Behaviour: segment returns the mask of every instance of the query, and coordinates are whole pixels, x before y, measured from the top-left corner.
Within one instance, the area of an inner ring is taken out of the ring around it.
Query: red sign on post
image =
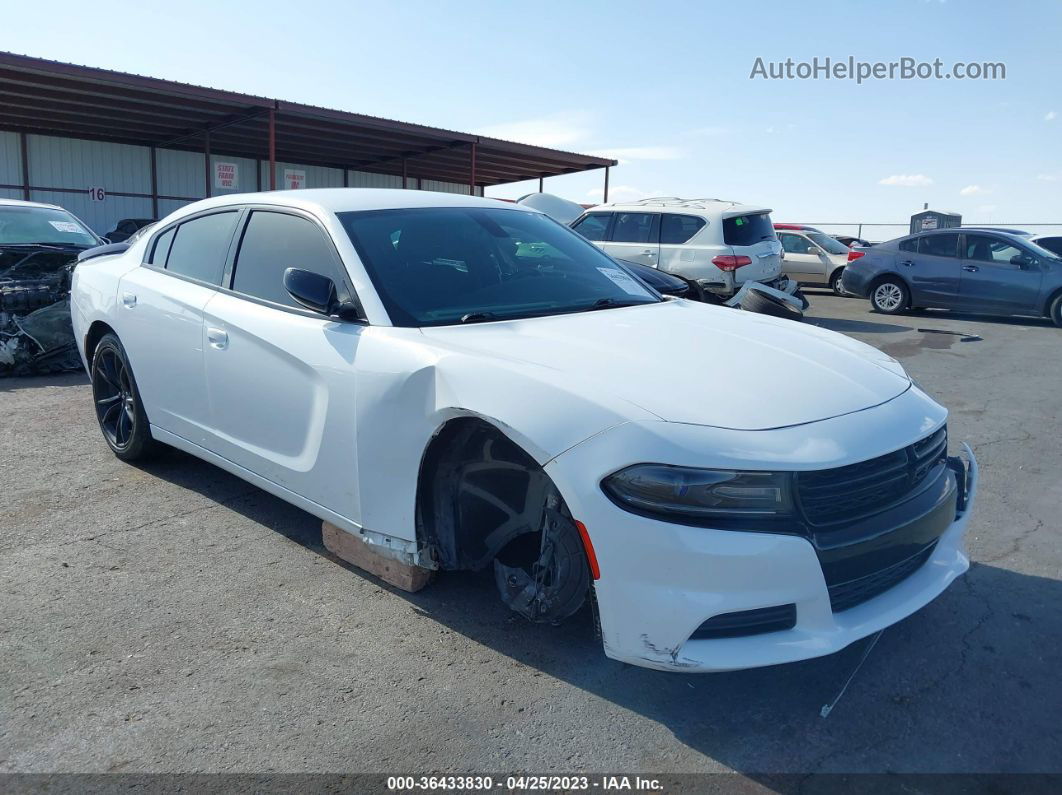
[[[304,170],[296,169],[284,169],[284,189],[300,189],[305,187],[306,173]]]

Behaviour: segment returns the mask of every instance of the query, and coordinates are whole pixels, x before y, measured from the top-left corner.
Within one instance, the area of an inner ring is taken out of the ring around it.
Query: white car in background
[[[71,309],[77,344],[91,377],[94,407],[104,439],[119,459],[136,460],[160,442],[187,451],[337,526],[349,545],[365,544],[406,566],[448,570],[493,568],[501,600],[530,621],[556,622],[595,601],[606,655],[633,664],[688,673],[761,666],[830,654],[919,610],[968,568],[962,545],[976,482],[976,463],[947,455],[946,411],[916,386],[894,359],[843,335],[758,314],[659,296],[570,229],[530,209],[481,198],[407,190],[330,189],[231,195],[195,202],[167,217],[123,253],[86,259],[75,267]],[[691,367],[690,350],[707,364]]]
[[[745,282],[757,282],[792,294],[797,286],[782,275],[781,250],[771,222],[770,209],[714,199],[684,199],[664,197],[593,207],[572,224],[572,228],[616,259],[636,262],[695,281],[701,288],[723,298],[732,298]]]
[[[850,248],[824,232],[804,229],[800,230],[778,228],[776,233],[784,251],[783,270],[786,275],[802,284],[817,286],[827,286],[838,295],[846,295],[841,285],[841,275],[849,260]]]

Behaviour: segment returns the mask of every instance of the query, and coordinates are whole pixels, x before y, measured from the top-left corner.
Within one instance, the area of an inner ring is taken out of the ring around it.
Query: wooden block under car
[[[393,586],[409,592],[416,592],[425,587],[432,579],[434,571],[418,566],[404,563],[380,554],[374,547],[355,535],[339,528],[326,521],[322,521],[322,534],[324,546],[334,555],[351,564],[378,577]]]

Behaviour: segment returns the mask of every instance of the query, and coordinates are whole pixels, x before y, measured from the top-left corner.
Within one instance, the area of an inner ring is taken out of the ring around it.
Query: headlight
[[[671,521],[679,521],[683,518],[706,520],[718,518],[776,518],[793,514],[792,481],[790,473],[698,469],[656,464],[637,464],[605,477],[602,485],[607,494],[622,507],[635,512],[653,514]]]

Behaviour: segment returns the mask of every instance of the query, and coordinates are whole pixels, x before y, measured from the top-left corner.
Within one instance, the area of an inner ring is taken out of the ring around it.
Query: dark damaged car
[[[69,292],[72,270],[80,254],[105,242],[76,217],[58,206],[0,198],[0,376],[24,375],[79,369],[80,365],[70,323]]]

